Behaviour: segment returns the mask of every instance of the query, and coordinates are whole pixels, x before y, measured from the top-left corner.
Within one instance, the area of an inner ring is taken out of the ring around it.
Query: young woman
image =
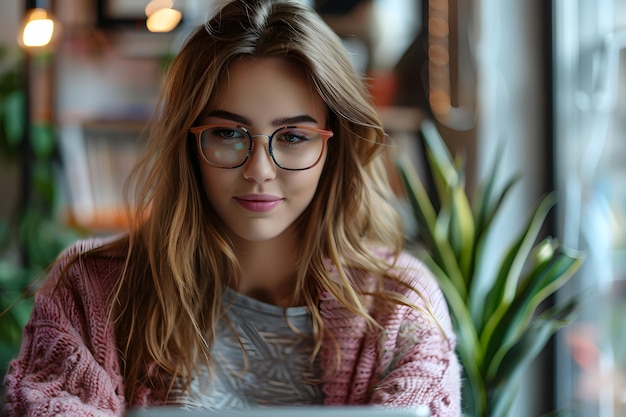
[[[447,305],[431,273],[417,260],[403,251],[403,233],[382,162],[387,143],[383,127],[337,36],[312,11],[296,3],[265,0],[234,0],[221,5],[210,20],[192,34],[169,69],[147,147],[135,173],[137,189],[133,226],[127,234],[110,239],[80,241],[59,257],[37,296],[31,319],[25,330],[22,350],[5,379],[7,415],[119,415],[131,408],[173,404],[184,407],[214,409],[307,404],[406,407],[426,403],[434,416],[460,416],[460,373]]]

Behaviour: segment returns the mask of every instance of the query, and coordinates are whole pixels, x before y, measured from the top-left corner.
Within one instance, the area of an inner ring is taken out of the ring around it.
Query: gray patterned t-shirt
[[[263,406],[298,405],[322,404],[323,400],[321,384],[314,382],[319,380],[321,373],[318,361],[311,363],[310,358],[313,349],[311,316],[304,307],[291,307],[286,309],[259,301],[229,290],[226,295],[226,304],[232,303],[227,312],[231,327],[224,321],[219,323],[213,348],[216,374],[210,379],[206,370],[194,381],[182,402],[185,407],[214,410],[219,409],[238,409]],[[245,356],[240,346],[245,348]]]

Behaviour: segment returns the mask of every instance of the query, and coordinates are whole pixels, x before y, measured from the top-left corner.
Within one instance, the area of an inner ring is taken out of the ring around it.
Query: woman
[[[205,25],[192,34],[169,69],[145,154],[137,166],[134,223],[128,234],[105,241],[89,240],[77,243],[60,256],[38,294],[30,322],[25,329],[22,350],[6,377],[6,410],[9,415],[73,413],[83,415],[119,415],[132,408],[167,404],[212,409],[295,404],[355,405],[374,404],[400,408],[426,403],[434,416],[459,416],[460,384],[454,337],[445,301],[433,277],[420,262],[402,251],[403,235],[382,162],[387,143],[381,123],[337,36],[310,10],[296,3],[262,0],[235,0],[222,5]]]

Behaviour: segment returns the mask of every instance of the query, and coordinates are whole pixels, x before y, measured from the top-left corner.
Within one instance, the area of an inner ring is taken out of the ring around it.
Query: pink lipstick
[[[276,207],[282,202],[282,198],[276,196],[264,194],[248,194],[234,197],[237,202],[243,207],[248,210],[254,212],[265,212],[270,210]]]

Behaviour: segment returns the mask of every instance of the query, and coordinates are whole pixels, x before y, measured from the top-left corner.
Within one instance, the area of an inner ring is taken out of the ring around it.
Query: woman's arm
[[[460,417],[460,391],[461,375],[459,362],[455,352],[456,339],[452,329],[447,303],[434,277],[424,265],[409,258],[409,267],[403,274],[419,293],[404,290],[395,284],[388,290],[404,292],[410,300],[423,310],[402,306],[384,319],[385,331],[383,353],[379,370],[381,378],[372,391],[370,403],[390,406],[409,406],[417,404],[424,404],[430,407],[432,415],[438,417]]]
[[[10,365],[5,381],[6,394],[4,411],[7,416],[43,416],[64,414],[76,416],[117,416],[124,412],[123,388],[114,339],[107,321],[106,297],[103,282],[110,278],[112,270],[110,261],[91,261],[80,259],[70,267],[58,286],[60,275],[70,257],[80,249],[76,246],[65,253],[53,267],[37,296],[31,317],[24,330],[21,353]]]
[[[434,328],[423,328],[418,318],[411,320],[409,315],[409,320],[404,322],[400,327],[391,356],[383,376],[373,389],[370,404],[374,404],[395,407],[408,407],[420,404],[428,405],[433,416],[440,417],[455,417],[460,416],[460,366],[454,350],[454,339],[446,339]]]

